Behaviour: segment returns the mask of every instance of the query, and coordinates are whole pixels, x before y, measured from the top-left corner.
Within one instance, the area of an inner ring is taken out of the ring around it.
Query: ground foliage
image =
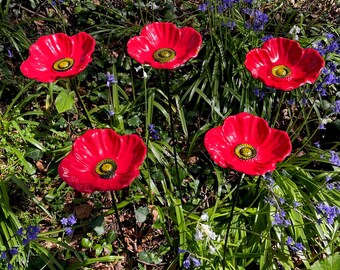
[[[88,0],[42,1],[38,0],[22,1],[1,1],[0,53],[0,227],[1,269],[42,269],[183,269],[183,262],[191,261],[191,269],[222,269],[224,236],[229,221],[231,226],[226,255],[227,269],[339,269],[339,218],[340,196],[339,160],[336,156],[339,150],[339,84],[339,48],[333,48],[339,40],[339,5],[334,1],[252,1],[206,1],[102,1]],[[140,175],[129,188],[118,192],[81,194],[66,185],[58,176],[57,167],[61,159],[71,150],[72,141],[89,129],[90,125],[74,88],[78,88],[94,126],[99,128],[110,127],[122,134],[138,133],[148,145],[148,154]],[[230,221],[230,212],[240,174],[231,170],[223,170],[213,163],[203,145],[205,131],[222,123],[224,118],[244,110],[265,118],[271,126],[288,132],[293,144],[292,154],[270,175],[243,178],[234,214]],[[250,76],[243,64],[245,56],[250,49],[261,46],[266,36],[294,38],[290,30],[295,25],[301,28],[298,38],[302,47],[314,47],[323,52],[327,68],[316,83],[290,92],[270,90]],[[53,84],[38,83],[23,77],[19,69],[21,62],[27,58],[29,46],[40,36],[60,32],[72,35],[84,30],[93,36],[97,42],[92,62],[82,74],[67,83],[61,80]],[[146,24],[155,21],[170,21],[181,27],[191,25],[203,35],[203,45],[198,56],[176,71],[166,72],[141,66],[127,55],[125,43]],[[174,141],[170,132],[170,121],[174,121],[180,182],[177,176],[172,151]],[[170,79],[173,119],[169,115],[165,83],[167,75]],[[248,7],[266,13],[269,19],[258,22],[254,13],[244,12]],[[121,237],[112,200],[117,202],[124,237]],[[112,73],[118,82],[107,87],[107,72]],[[219,8],[224,2],[233,3],[231,7]],[[77,218],[76,223],[72,223],[72,214]],[[329,78],[331,72],[337,79]]]

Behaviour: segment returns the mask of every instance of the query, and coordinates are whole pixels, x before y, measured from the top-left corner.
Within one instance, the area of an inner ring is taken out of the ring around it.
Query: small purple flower
[[[329,53],[332,53],[337,52],[339,48],[339,43],[338,45],[337,41],[333,40],[333,41],[329,43],[330,44],[326,47],[326,51]]]
[[[252,29],[257,32],[257,31],[261,31],[263,30],[265,25],[268,21],[268,15],[264,13],[259,10],[252,10],[249,15],[253,19],[250,21],[246,22],[246,28],[251,29]],[[245,8],[246,12],[250,12],[246,9]]]
[[[291,107],[292,106],[295,104],[295,100],[294,99],[290,99],[289,101],[288,99],[288,103]]]
[[[223,25],[227,27],[231,30],[233,30],[236,25],[236,22],[234,21],[229,21],[225,24]]]
[[[266,42],[268,40],[273,38],[273,35],[266,35],[260,39],[262,40],[260,41]]]
[[[325,178],[326,183],[332,180],[332,177],[330,176],[326,176],[326,180]]]
[[[338,154],[334,151],[330,151],[331,158],[329,160],[332,164],[336,166],[340,166],[340,160]]]
[[[190,261],[190,257],[188,256],[183,262],[183,266],[185,269],[189,269],[190,267],[191,262]]]
[[[335,36],[333,34],[329,33],[328,33],[325,35],[327,39],[331,39]]]
[[[305,249],[303,245],[301,244],[303,243],[294,243],[293,239],[289,236],[288,237],[286,241],[286,243],[288,246],[293,252],[302,251]]]
[[[292,238],[293,237],[288,236],[287,240],[286,241],[287,246],[288,245],[292,245],[294,242]]]
[[[71,226],[77,223],[77,220],[74,214],[71,214],[67,219],[68,226],[69,225]]]
[[[37,226],[29,226],[26,230],[27,235],[27,239],[25,240],[30,241],[37,239],[38,235],[39,231],[40,233],[40,228]],[[24,243],[24,240],[23,241]]]
[[[280,212],[275,213],[274,218],[273,222],[272,220],[272,225],[275,225],[287,227],[291,225],[291,222],[287,219],[286,218],[286,212],[283,210],[278,211]]]
[[[8,56],[9,58],[13,58],[13,54],[10,48],[7,48]]]
[[[153,124],[149,124],[148,126],[148,130],[152,139],[155,140],[159,140],[160,138],[159,133],[156,129],[156,126]]]
[[[9,253],[12,255],[14,255],[18,254],[18,247],[12,247],[14,248],[9,249]]]
[[[8,270],[12,270],[13,269],[13,265],[9,263],[7,265]]]
[[[328,73],[324,79],[323,83],[326,85],[338,84],[337,83],[338,79],[334,72],[330,72],[329,75]]]
[[[317,127],[321,130],[326,130],[325,124],[324,123],[320,123],[319,127]]]
[[[322,147],[320,146],[320,142],[318,141],[317,141],[313,143],[315,144],[314,145],[318,148]]]
[[[198,5],[198,10],[203,12],[207,10],[209,3],[208,2],[204,2],[204,3]]]
[[[3,251],[0,256],[0,259],[6,259],[7,257],[7,255],[5,251]]]
[[[65,227],[65,231],[66,235],[71,236],[73,232],[73,229],[70,227]]]
[[[198,267],[201,266],[201,262],[196,258],[192,257],[190,257],[192,262],[194,266],[194,267]]]
[[[23,228],[19,228],[16,233],[17,235],[22,236],[23,232]]]
[[[301,99],[301,102],[303,106],[307,105],[308,102],[307,97],[306,99],[305,97]]]
[[[336,100],[334,104],[333,112],[336,113],[340,113],[340,100]]]
[[[111,84],[113,84],[117,83],[117,81],[113,74],[112,74],[109,72],[107,72],[106,76],[107,80],[107,84],[106,82],[107,87],[110,87]]]
[[[67,218],[63,217],[65,218],[62,218],[60,222],[61,222],[62,225],[66,226],[68,222]]]
[[[301,206],[302,204],[296,201],[293,201],[293,207],[296,208]]]
[[[323,215],[326,219],[328,224],[331,225],[334,223],[334,219],[338,217],[340,214],[340,208],[336,207],[338,206],[333,206],[331,207],[323,203],[319,203],[316,207],[316,212],[319,214]]]
[[[280,197],[279,200],[280,203],[283,204],[286,202],[284,198]]]

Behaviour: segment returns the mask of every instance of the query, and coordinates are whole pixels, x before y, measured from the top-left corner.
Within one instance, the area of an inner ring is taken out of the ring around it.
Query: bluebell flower
[[[231,30],[233,30],[236,25],[236,22],[234,21],[228,21],[228,22],[223,24],[223,26],[225,26],[229,28]]]
[[[13,54],[10,48],[7,48],[8,56],[9,58],[13,58]]]
[[[264,202],[270,204],[272,206],[276,205],[275,204],[275,202],[272,198],[268,197],[265,197],[264,200]]]
[[[38,235],[39,231],[40,233],[40,228],[37,226],[28,226],[27,230],[26,228],[27,240],[30,241],[37,239]]]
[[[272,225],[275,225],[287,227],[291,225],[291,222],[287,219],[286,218],[286,212],[283,210],[278,211],[280,212],[275,213],[274,218],[273,222],[272,220]]]
[[[263,100],[265,96],[265,92],[262,90],[257,89],[259,88],[255,88],[253,91],[256,97],[259,97],[260,100]]]
[[[329,71],[334,72],[336,69],[337,71],[337,65],[336,64],[332,62],[328,62],[327,64]]]
[[[289,236],[288,237],[286,241],[287,246],[288,244],[289,250],[290,248],[293,252],[302,251],[305,249],[303,245],[301,244],[303,243],[294,243],[293,239]]]
[[[338,45],[337,41],[334,40],[330,42],[325,49],[327,52],[328,53],[334,53],[338,51],[339,49],[339,43]]]
[[[243,0],[244,3],[251,5],[253,4],[253,0]]]
[[[73,232],[73,229],[70,227],[65,227],[65,231],[66,235],[71,236]]]
[[[196,259],[198,258],[190,257],[194,267],[198,267],[202,265],[201,264],[200,260]]]
[[[333,151],[330,151],[331,158],[329,160],[332,164],[336,166],[340,166],[340,160],[338,155],[335,151],[331,150]]]
[[[325,35],[327,39],[331,39],[335,36],[333,34],[329,33],[328,33]]]
[[[7,265],[8,270],[12,270],[13,269],[13,265],[9,263]]]
[[[280,197],[278,198],[280,199],[278,199],[281,204],[284,204],[286,202],[284,198]]]
[[[65,218],[62,218],[60,222],[61,222],[62,225],[66,226],[68,222],[67,218],[63,217]]]
[[[340,100],[336,100],[334,104],[333,111],[335,113],[340,113]]]
[[[208,2],[204,2],[204,3],[198,5],[198,10],[203,12],[207,10],[209,3]]]
[[[72,226],[73,225],[77,223],[77,220],[74,214],[71,214],[67,219],[68,225]]]
[[[252,29],[257,32],[257,31],[261,31],[263,30],[265,25],[268,21],[268,15],[264,13],[259,10],[253,10],[249,13],[251,14],[246,13],[251,16],[251,20],[247,21],[245,26],[249,29]],[[247,12],[249,12],[248,10]]]
[[[189,255],[183,262],[183,266],[185,269],[189,269],[191,264]]]
[[[319,214],[323,215],[326,219],[328,224],[331,225],[334,223],[334,219],[338,217],[340,214],[340,208],[339,208],[336,206],[329,206],[323,203],[319,203],[316,207],[316,212]]]
[[[301,206],[302,204],[296,201],[293,201],[293,207],[296,208]]]
[[[156,129],[156,126],[153,124],[149,124],[148,126],[148,130],[150,135],[153,140],[159,140],[160,138],[159,133]]]
[[[313,143],[315,144],[314,145],[318,148],[320,148],[320,142],[318,141]]]
[[[273,38],[273,35],[265,35],[265,36],[261,38],[262,43],[263,42],[267,42],[266,41]]]
[[[308,102],[307,98],[303,97],[301,100],[302,105],[304,106],[308,104]]]
[[[334,183],[326,183],[326,187],[329,191],[330,190],[334,189],[335,186]]]
[[[14,248],[9,249],[9,253],[12,255],[14,255],[18,254],[18,247],[12,247]]]
[[[23,232],[23,228],[19,228],[16,233],[17,235],[22,236]]]
[[[321,130],[326,130],[325,124],[324,123],[320,123],[319,127],[317,128]]]
[[[107,72],[106,76],[107,80],[107,84],[106,82],[107,87],[110,87],[111,84],[113,84],[117,83],[117,81],[113,74],[112,74],[109,72]]]
[[[5,251],[3,251],[0,256],[0,259],[6,259],[7,257],[7,255]]]
[[[325,76],[323,83],[327,85],[337,84],[338,79],[334,72],[331,72]]]

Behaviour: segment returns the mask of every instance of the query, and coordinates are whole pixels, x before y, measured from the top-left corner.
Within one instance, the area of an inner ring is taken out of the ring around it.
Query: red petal
[[[196,57],[202,42],[201,35],[195,30],[189,27],[185,27],[181,29],[177,28],[174,24],[165,22],[156,22],[145,26],[142,30],[140,36],[134,37],[129,40],[127,45],[128,54],[141,64],[148,64],[155,68],[166,69],[173,69],[185,63],[191,58]],[[171,62],[161,63],[155,60],[153,56],[155,52],[162,48],[170,48],[176,52],[176,56]]]
[[[269,133],[269,127],[267,123],[263,118],[255,116],[247,112],[243,112],[236,115],[227,117],[224,122],[223,127],[223,134],[226,140],[232,143],[241,144],[249,144],[256,148],[259,145],[266,139]]]
[[[221,126],[210,129],[205,135],[204,142],[205,147],[211,156],[214,161],[219,165],[224,168],[228,167],[228,161],[225,159],[226,151],[230,151],[230,146],[226,141],[222,134],[222,128]]]
[[[60,78],[66,78],[74,76],[78,74],[84,70],[88,64],[92,60],[91,55],[93,52],[95,45],[95,41],[89,34],[82,32],[70,37],[65,34],[61,33],[40,37],[37,42],[31,45],[29,52],[30,54],[27,60],[26,60],[21,64],[20,69],[25,76],[29,78],[35,79],[41,82],[53,82]],[[67,57],[71,58],[75,61],[72,68],[66,71],[60,72],[53,70],[53,65],[56,61]]]

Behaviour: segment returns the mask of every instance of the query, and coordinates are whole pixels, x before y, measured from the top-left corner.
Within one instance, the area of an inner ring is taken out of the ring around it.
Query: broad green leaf
[[[74,97],[75,93],[73,91],[69,92],[63,89],[58,95],[55,101],[55,105],[58,112],[58,113],[62,113],[73,108],[75,102]]]
[[[136,220],[137,222],[141,222],[141,223],[145,221],[149,212],[148,207],[139,207],[135,212]]]
[[[340,266],[340,254],[338,253],[337,253],[330,256],[325,259],[320,260],[314,263],[311,268],[313,270],[339,270]]]

